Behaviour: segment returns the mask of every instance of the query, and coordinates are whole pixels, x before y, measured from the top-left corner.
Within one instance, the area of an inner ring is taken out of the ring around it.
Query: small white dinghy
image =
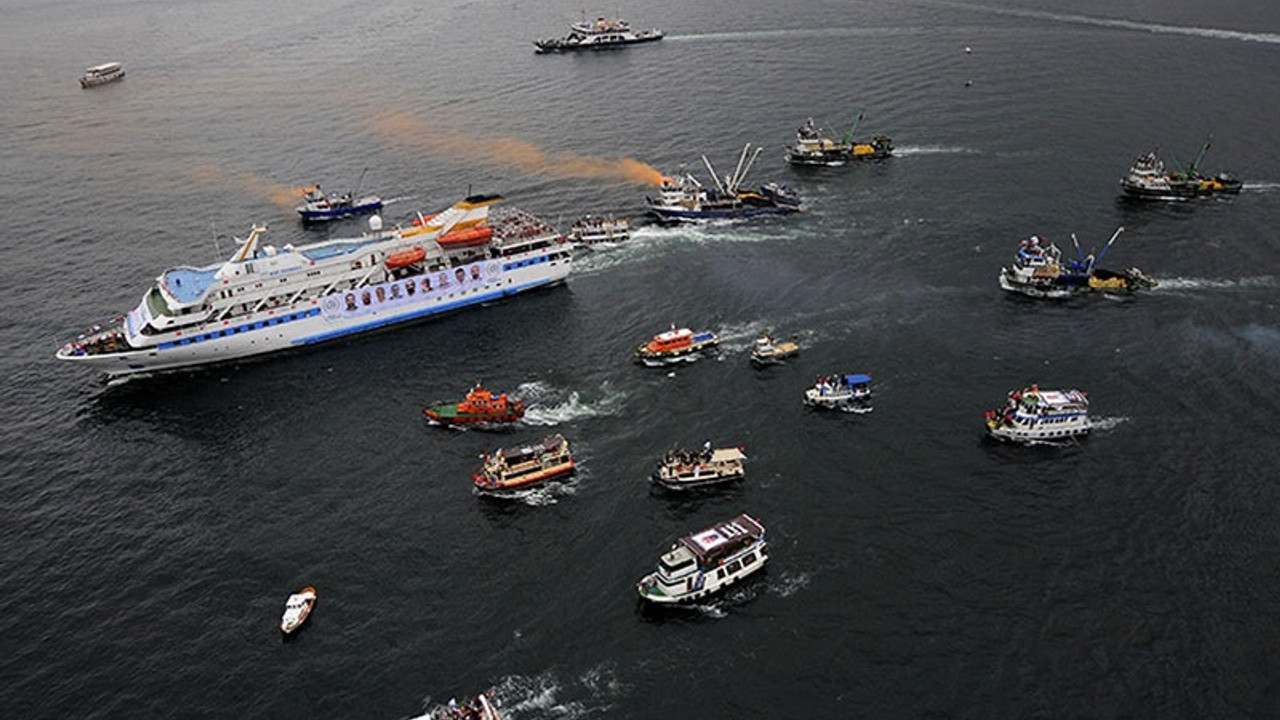
[[[308,617],[317,599],[317,593],[314,587],[308,586],[297,593],[290,595],[286,603],[285,610],[280,623],[280,628],[283,633],[290,634],[303,624]]]

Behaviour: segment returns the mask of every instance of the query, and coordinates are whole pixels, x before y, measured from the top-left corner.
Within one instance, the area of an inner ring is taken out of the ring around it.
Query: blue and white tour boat
[[[163,272],[132,312],[94,326],[60,347],[56,357],[116,376],[193,367],[311,345],[450,312],[563,281],[572,269],[571,247],[551,225],[517,208],[492,207],[504,199],[496,195],[473,195],[408,228],[383,229],[379,216],[370,219],[371,230],[361,236],[279,248],[261,243],[267,228],[256,226],[228,260],[203,267],[180,266]]]
[[[987,434],[996,439],[1030,444],[1041,443],[1061,443],[1090,432],[1089,403],[1086,393],[1079,390],[1042,390],[1034,384],[1024,389],[1011,391],[1003,408],[985,412]]]

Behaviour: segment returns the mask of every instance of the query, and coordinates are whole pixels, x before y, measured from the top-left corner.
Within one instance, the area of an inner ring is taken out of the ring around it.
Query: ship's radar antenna
[[[383,229],[383,221],[380,215],[374,214],[368,220],[368,224],[371,231],[378,232]]]

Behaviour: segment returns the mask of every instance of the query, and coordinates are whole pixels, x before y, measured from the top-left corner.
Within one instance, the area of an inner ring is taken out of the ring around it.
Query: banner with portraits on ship
[[[396,308],[402,305],[412,304],[416,305],[480,288],[499,285],[503,273],[501,260],[485,260],[478,262],[429,272],[385,283],[345,291],[327,296],[321,302],[323,314],[328,319],[344,319]]]

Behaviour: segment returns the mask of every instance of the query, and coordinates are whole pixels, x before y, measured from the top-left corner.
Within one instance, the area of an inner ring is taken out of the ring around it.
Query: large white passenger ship
[[[571,270],[570,245],[550,225],[523,211],[507,207],[489,208],[503,199],[496,195],[469,196],[438,215],[418,219],[410,228],[376,229],[362,236],[280,248],[261,243],[266,227],[255,227],[228,261],[204,267],[177,267],[164,272],[131,313],[94,326],[57,350],[57,358],[96,368],[112,376],[184,368],[310,345],[396,324],[421,319],[563,281]]]

